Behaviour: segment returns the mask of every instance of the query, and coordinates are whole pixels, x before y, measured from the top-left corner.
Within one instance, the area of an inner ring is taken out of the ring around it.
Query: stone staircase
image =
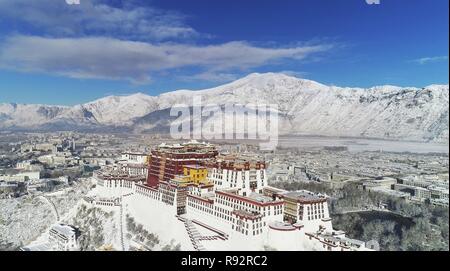
[[[201,242],[201,237],[202,237],[198,231],[195,227],[194,223],[192,221],[185,219],[184,224],[193,246],[195,250],[200,251],[206,251],[206,250],[200,242]]]

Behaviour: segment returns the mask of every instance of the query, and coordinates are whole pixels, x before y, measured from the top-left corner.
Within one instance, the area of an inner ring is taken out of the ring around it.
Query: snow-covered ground
[[[163,244],[180,244],[180,250],[187,251],[193,250],[193,247],[183,223],[175,217],[176,212],[174,212],[173,208],[162,203],[150,203],[147,198],[137,195],[132,195],[134,196],[124,198],[123,205],[124,203],[124,213],[132,217],[148,231],[157,235]]]
[[[47,201],[53,202],[60,217],[61,218],[66,217],[68,213],[86,194],[89,191],[92,184],[89,179],[81,179],[69,188],[52,194],[44,194],[48,200],[39,195],[33,195],[17,198],[0,200],[0,250],[5,249],[16,249],[22,246],[28,245],[37,240],[46,237],[40,237],[44,234],[47,234],[48,230],[57,220],[53,205]]]
[[[75,226],[80,229],[82,233],[80,240],[82,250],[91,250],[106,249],[119,251],[140,248],[145,248],[151,250],[194,250],[182,222],[178,221],[175,216],[167,216],[168,207],[162,204],[156,208],[148,208],[148,201],[141,199],[140,201],[138,196],[133,195],[132,197],[124,197],[122,206],[106,206],[94,205],[85,201],[82,197],[66,211],[59,221]],[[36,237],[33,242],[27,244],[34,247],[45,245],[48,241],[48,232],[51,226],[55,224],[56,219],[46,221],[40,229],[35,233]],[[94,189],[83,194],[87,196],[94,196],[98,194],[98,190]],[[128,227],[133,224],[134,230]],[[131,218],[133,223],[129,223]],[[169,213],[173,213],[172,209]]]
[[[51,209],[45,202],[31,198],[21,198],[17,199],[8,199],[0,200],[0,246],[1,244],[0,250],[9,248],[14,249],[27,244],[31,241],[39,236],[42,232],[46,230],[48,226],[56,221]]]

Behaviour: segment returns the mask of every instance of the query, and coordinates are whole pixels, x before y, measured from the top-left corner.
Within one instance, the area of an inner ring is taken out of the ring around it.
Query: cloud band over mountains
[[[143,83],[150,81],[152,72],[196,66],[211,72],[221,72],[236,69],[246,69],[267,64],[274,61],[285,59],[301,60],[313,54],[329,50],[333,46],[319,44],[280,48],[257,47],[243,41],[230,42],[221,44],[204,46],[188,44],[172,43],[151,43],[136,41],[128,41],[111,38],[99,37],[77,38],[50,38],[18,35],[7,38],[0,47],[0,67],[14,70],[55,74],[76,78],[126,79],[134,82]]]
[[[200,33],[186,23],[186,16],[175,11],[158,9],[147,3],[132,0],[122,1],[95,0],[89,1],[81,1],[79,5],[67,5],[64,0],[0,0],[0,17],[16,22],[14,32],[7,33],[0,41],[0,68],[8,70],[55,75],[77,78],[125,80],[135,83],[148,83],[160,72],[172,71],[180,80],[225,81],[235,78],[237,73],[266,65],[282,63],[286,61],[300,61],[312,55],[329,50],[334,45],[318,43],[282,45],[262,47],[247,41],[233,41],[213,43],[208,33]],[[207,44],[201,41],[207,39]]]

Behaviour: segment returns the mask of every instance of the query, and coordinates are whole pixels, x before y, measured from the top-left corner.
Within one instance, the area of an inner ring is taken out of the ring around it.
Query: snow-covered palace
[[[96,192],[98,196],[97,203],[100,207],[105,202],[115,202],[124,206],[124,210],[151,231],[162,237],[172,238],[182,244],[182,249],[189,250],[261,250],[265,249],[284,250],[314,250],[337,251],[369,250],[363,242],[347,238],[344,232],[333,230],[332,223],[329,213],[326,196],[306,191],[286,191],[268,186],[266,172],[266,163],[237,154],[221,155],[213,144],[192,141],[187,143],[170,145],[162,144],[154,148],[149,156],[142,153],[142,159],[137,158],[140,154],[126,154],[118,164],[111,167],[106,167],[93,174],[97,182]],[[146,176],[139,177],[131,173],[130,168],[138,168],[137,163],[146,163]]]

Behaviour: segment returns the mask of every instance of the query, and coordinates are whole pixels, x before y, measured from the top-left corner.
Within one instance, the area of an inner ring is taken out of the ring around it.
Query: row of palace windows
[[[136,193],[138,194],[152,198],[156,200],[159,200],[160,193],[159,192],[148,189],[138,186],[136,186]]]
[[[124,187],[128,188],[132,188],[132,182],[123,180],[102,180],[102,182],[98,182],[99,185],[111,188]]]

